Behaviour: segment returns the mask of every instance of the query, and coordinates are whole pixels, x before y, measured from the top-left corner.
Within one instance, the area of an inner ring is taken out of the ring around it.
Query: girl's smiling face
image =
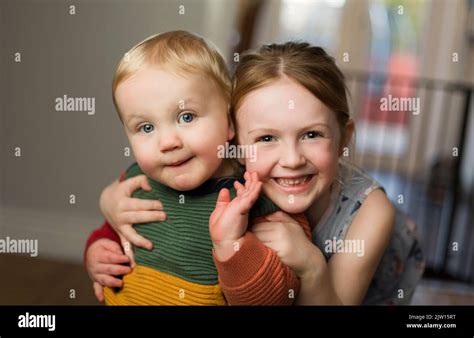
[[[236,114],[238,133],[238,142],[242,145],[256,145],[256,160],[245,159],[246,170],[257,172],[259,178],[263,183],[263,192],[284,211],[291,213],[303,212],[328,191],[338,172],[338,160],[340,151],[341,133],[334,113],[306,88],[288,77],[283,77],[265,86],[257,89],[244,96]]]

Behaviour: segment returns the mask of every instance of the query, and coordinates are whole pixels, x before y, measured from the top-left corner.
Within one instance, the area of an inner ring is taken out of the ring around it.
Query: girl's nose
[[[285,150],[280,159],[279,164],[283,167],[294,169],[303,166],[306,162],[306,158],[303,154],[298,151],[297,147],[293,146],[287,146]]]

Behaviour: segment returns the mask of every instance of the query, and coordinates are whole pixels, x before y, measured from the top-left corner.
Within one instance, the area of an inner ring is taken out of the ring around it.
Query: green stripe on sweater
[[[143,224],[135,224],[135,228],[139,234],[152,241],[154,246],[152,252],[142,248],[134,247],[136,264],[147,266],[194,283],[209,285],[217,284],[217,273],[212,256],[212,242],[210,238],[208,220],[215,207],[218,191],[202,195],[189,194],[174,190],[148,178],[153,191],[148,192],[140,189],[134,192],[132,196],[138,198],[160,200],[167,215],[167,220],[160,222],[155,222]],[[250,212],[252,218],[266,215],[278,210],[277,206],[272,203],[269,199],[261,195]],[[126,178],[144,174],[136,163],[127,170]],[[236,194],[235,189],[231,188],[230,192],[233,199]]]

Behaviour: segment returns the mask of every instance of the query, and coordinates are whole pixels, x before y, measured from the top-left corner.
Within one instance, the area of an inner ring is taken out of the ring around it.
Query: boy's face
[[[249,93],[244,99],[237,113],[238,135],[238,143],[257,146],[256,162],[246,160],[246,169],[250,171],[256,171],[263,184],[263,192],[283,210],[290,213],[304,212],[320,197],[327,192],[337,173],[338,165],[338,150],[340,139],[339,128],[334,114],[323,103],[304,87],[291,79],[284,78]]]
[[[234,136],[229,124],[227,114],[228,106],[215,83],[203,75],[193,74],[179,75],[163,68],[151,66],[141,70],[120,84],[116,89],[115,96],[129,140],[137,162],[146,175],[174,189],[184,191],[196,188],[219,171],[222,160],[217,155],[219,145],[223,145]]]

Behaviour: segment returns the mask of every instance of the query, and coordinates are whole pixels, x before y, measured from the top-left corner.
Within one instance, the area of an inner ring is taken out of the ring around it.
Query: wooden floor
[[[412,300],[412,305],[474,305],[474,286],[457,282],[434,280],[436,279],[423,279],[418,286]]]
[[[82,265],[78,265],[23,256],[6,255],[2,254],[0,257],[0,270],[2,273],[2,278],[0,278],[0,305],[96,305],[100,304],[96,299],[92,290],[92,284],[85,269]],[[75,296],[70,292],[74,290]],[[70,298],[71,294],[76,298]]]
[[[0,270],[2,274],[0,281],[0,305],[100,305],[93,294],[91,281],[82,265],[52,261],[43,259],[1,254],[0,259]],[[413,305],[474,305],[474,286],[458,283],[433,280],[422,280],[417,289],[413,298]],[[71,290],[74,290],[75,298],[70,298]]]

